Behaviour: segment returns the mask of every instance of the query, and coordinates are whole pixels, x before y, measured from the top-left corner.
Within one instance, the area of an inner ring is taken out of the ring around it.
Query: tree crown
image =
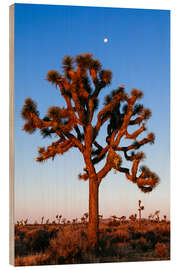
[[[38,151],[39,154],[35,161],[41,162],[50,158],[54,159],[56,155],[61,155],[68,151],[72,147],[78,148],[83,155],[86,165],[83,174],[79,174],[79,178],[85,180],[89,180],[90,171],[95,171],[94,166],[106,157],[105,165],[97,174],[97,181],[100,182],[107,174],[112,169],[124,173],[127,179],[135,183],[144,192],[150,192],[159,182],[159,177],[146,166],[141,166],[139,173],[139,163],[146,157],[143,152],[138,151],[142,146],[148,143],[153,144],[156,136],[151,132],[145,138],[138,140],[138,136],[146,130],[146,122],[151,116],[151,110],[136,102],[143,97],[143,92],[137,89],[132,89],[130,94],[126,93],[124,86],[120,86],[105,97],[104,106],[97,114],[97,118],[95,124],[93,124],[94,111],[98,109],[99,99],[98,101],[99,94],[105,87],[111,83],[112,75],[112,71],[102,69],[101,63],[90,54],[81,54],[76,57],[66,56],[62,62],[62,73],[51,69],[47,74],[46,79],[58,88],[66,103],[66,107],[61,108],[57,106],[53,106],[49,108],[45,117],[41,119],[36,103],[30,98],[25,99],[25,103],[21,113],[25,123],[22,129],[30,134],[39,129],[43,137],[59,138],[47,147],[40,147]],[[105,123],[107,127],[106,142],[105,148],[97,141],[100,130]],[[126,160],[132,162],[132,169],[122,167],[122,156],[118,153],[121,152]],[[120,146],[122,139],[126,139],[130,144]],[[128,128],[133,129],[133,133],[129,133]]]

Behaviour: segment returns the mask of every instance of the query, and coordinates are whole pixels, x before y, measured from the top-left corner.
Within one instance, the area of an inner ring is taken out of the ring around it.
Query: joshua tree
[[[72,224],[77,224],[78,219],[76,218],[72,220]]]
[[[148,217],[149,221],[151,222],[153,218],[153,214],[151,212]]]
[[[20,225],[23,226],[24,224],[23,218],[20,222]]]
[[[160,219],[159,216],[160,210],[156,210],[154,214],[155,220],[158,224]]]
[[[62,215],[56,215],[56,219],[58,220],[58,223],[59,225],[62,217]]]
[[[151,192],[154,187],[158,184],[159,180],[157,175],[144,166],[139,170],[139,165],[145,156],[143,152],[137,151],[145,144],[154,142],[155,136],[153,133],[149,133],[145,138],[138,140],[138,136],[146,130],[145,122],[151,117],[151,111],[136,102],[143,96],[142,90],[132,89],[130,94],[126,93],[124,87],[120,86],[105,98],[105,102],[97,114],[94,110],[98,109],[99,95],[105,87],[110,85],[112,76],[112,71],[102,69],[101,63],[90,54],[80,55],[74,58],[67,56],[63,59],[62,73],[51,69],[47,74],[47,80],[57,87],[67,106],[62,108],[55,106],[49,108],[44,118],[41,118],[35,102],[30,98],[25,99],[25,103],[22,109],[22,117],[26,121],[22,129],[31,134],[38,129],[43,137],[50,137],[57,140],[47,147],[40,147],[38,151],[39,155],[36,159],[37,162],[42,162],[50,158],[54,159],[58,155],[62,155],[73,147],[79,150],[83,157],[85,165],[83,174],[79,174],[79,178],[85,181],[89,180],[89,208],[88,241],[90,246],[93,247],[98,243],[98,208],[99,187],[103,178],[113,169],[125,175],[128,180],[137,185],[140,190],[144,192]],[[106,129],[105,140],[101,145],[98,141],[98,136],[104,125]],[[129,168],[123,166],[123,156],[127,160],[132,162],[132,166]],[[103,160],[105,158],[105,162],[100,169],[95,166]],[[126,139],[128,143],[126,145],[121,143]],[[128,131],[128,127],[133,128],[133,132]],[[122,153],[121,156],[118,152]]]
[[[144,211],[144,206],[141,206],[141,200],[138,201],[139,207],[138,209],[139,213],[139,224],[141,224],[141,213],[143,209]]]
[[[137,214],[133,214],[129,216],[129,219],[133,222],[135,222],[137,217]]]
[[[114,215],[112,216],[111,217],[112,221],[112,225],[116,226],[120,224],[118,221],[119,218],[115,215]]]
[[[165,214],[163,217],[163,222],[165,222],[166,224],[167,220],[167,216]]]
[[[44,220],[44,215],[41,219],[41,224],[43,224]]]
[[[86,220],[84,216],[84,214],[81,218],[81,224],[85,225],[86,224]]]
[[[38,225],[38,223],[36,219],[34,222],[34,225]]]
[[[55,225],[56,223],[56,221],[54,219],[51,224]]]
[[[62,221],[62,222],[65,226],[66,222],[66,218],[63,218]]]
[[[49,223],[49,219],[46,220],[46,225],[50,224]]]
[[[28,221],[28,217],[25,221],[24,219],[24,225],[26,226]]]
[[[118,218],[120,222],[120,223],[124,223],[124,222],[126,219],[126,217],[124,216],[122,216]]]
[[[77,220],[79,219],[76,218],[74,219],[72,219],[72,223],[74,230],[77,226]]]

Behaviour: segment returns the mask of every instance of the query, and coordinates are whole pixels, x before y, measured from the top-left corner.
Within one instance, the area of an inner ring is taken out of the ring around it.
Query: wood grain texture
[[[13,265],[14,265],[14,212],[14,5],[9,6],[9,111],[9,129],[10,133],[9,138],[9,208],[10,206],[9,213],[9,263]]]

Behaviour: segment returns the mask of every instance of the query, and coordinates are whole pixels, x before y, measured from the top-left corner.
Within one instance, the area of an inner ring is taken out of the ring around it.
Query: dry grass
[[[140,228],[138,222],[127,221],[118,225],[106,224],[100,224],[99,243],[99,249],[93,252],[88,249],[87,240],[87,224],[69,224],[65,225],[61,224],[47,225],[37,225],[15,226],[15,266],[38,265],[80,263],[116,262],[131,261],[170,260],[170,224],[166,222],[154,223],[144,219]]]

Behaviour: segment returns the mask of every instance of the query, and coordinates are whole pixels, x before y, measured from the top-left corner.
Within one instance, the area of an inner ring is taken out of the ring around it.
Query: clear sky
[[[51,69],[56,69],[60,71],[62,58],[66,55],[75,56],[80,53],[90,52],[102,62],[103,68],[112,70],[113,77],[111,86],[104,89],[100,96],[101,104],[108,93],[122,83],[128,92],[133,88],[138,88],[144,91],[143,105],[152,110],[152,116],[148,123],[148,132],[154,132],[156,136],[155,145],[146,145],[143,149],[147,157],[143,163],[158,174],[161,180],[157,188],[149,194],[144,194],[133,184],[127,180],[123,174],[111,172],[102,181],[100,188],[100,212],[105,218],[113,215],[129,217],[130,214],[137,212],[138,200],[141,199],[145,209],[142,215],[145,217],[159,209],[161,216],[165,214],[169,217],[170,190],[170,114],[170,12],[166,10],[146,10],[113,8],[81,7],[21,4],[15,4],[15,220],[28,217],[30,221],[38,220],[42,217],[53,219],[58,212],[68,219],[79,217],[88,210],[88,183],[78,180],[77,176],[82,170],[84,166],[83,160],[78,150],[73,150],[57,158],[53,161],[49,160],[42,164],[35,161],[37,154],[37,147],[52,143],[50,139],[43,139],[38,132],[32,135],[27,134],[21,130],[23,123],[20,113],[26,97],[30,97],[37,102],[41,117],[45,115],[49,106],[57,105],[63,106],[63,101],[55,87],[45,80],[47,72]],[[99,143],[103,141],[103,136],[99,136]],[[108,38],[108,42],[104,44],[104,38]]]

